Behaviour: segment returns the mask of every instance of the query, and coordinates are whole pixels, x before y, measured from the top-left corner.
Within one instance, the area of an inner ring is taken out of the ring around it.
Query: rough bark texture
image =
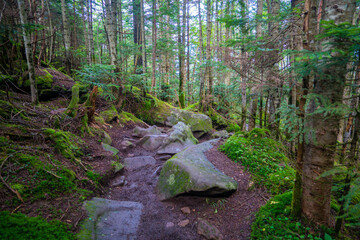
[[[142,50],[142,46],[141,27],[141,13],[140,0],[133,0],[133,20],[134,24],[133,28],[134,40],[134,44],[137,44],[139,49],[139,53],[135,54],[134,59],[134,64],[135,72],[140,73],[142,73],[143,63]],[[140,70],[136,72],[137,68],[140,68]]]
[[[31,102],[36,105],[38,101],[37,90],[36,82],[35,77],[35,72],[34,68],[33,55],[31,49],[32,49],[30,33],[25,28],[25,24],[27,24],[27,9],[25,5],[24,0],[18,0],[18,5],[20,17],[21,25],[22,23],[23,39],[24,39],[25,51],[27,63],[29,74],[30,87],[31,95]]]
[[[156,16],[156,0],[153,0],[153,17],[152,36],[152,43],[153,47],[152,52],[152,74],[151,89],[151,93],[154,94],[154,89],[156,86],[156,55],[157,39],[157,35]]]
[[[108,34],[109,47],[110,55],[110,64],[116,66],[117,68],[117,57],[116,48],[117,38],[116,17],[116,12],[117,1],[115,0],[105,0],[106,17],[105,18],[107,34]]]
[[[309,143],[305,145],[303,172],[302,211],[302,215],[318,225],[330,225],[330,205],[332,180],[331,176],[318,178],[323,173],[329,170],[333,167],[334,161],[335,148],[341,115],[334,114],[327,116],[321,113],[311,115],[307,119],[307,127],[313,130],[313,134],[308,136]],[[342,102],[346,70],[346,64],[336,64],[331,63],[326,63],[322,74],[317,75],[315,80],[314,93],[320,97],[328,100],[330,104],[334,104]],[[325,20],[333,20],[336,25],[346,21],[352,23],[352,18],[355,7],[355,0],[328,0],[323,3],[324,10],[321,17]],[[332,37],[324,40],[321,49],[323,51],[331,50],[334,46],[328,43],[333,43],[339,40]],[[312,101],[309,107],[309,112],[313,114],[318,107],[326,107],[321,103],[319,105]],[[337,52],[333,54],[332,61],[337,60],[346,61],[346,57]],[[343,49],[347,45],[341,45]]]

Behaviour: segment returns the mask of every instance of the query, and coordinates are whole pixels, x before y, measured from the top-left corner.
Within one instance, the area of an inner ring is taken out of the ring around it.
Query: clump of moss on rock
[[[43,131],[54,143],[54,146],[56,150],[60,152],[63,156],[69,159],[75,159],[75,158],[83,155],[83,153],[79,145],[80,144],[84,143],[82,140],[75,135],[69,132],[58,130],[48,128],[44,128]]]

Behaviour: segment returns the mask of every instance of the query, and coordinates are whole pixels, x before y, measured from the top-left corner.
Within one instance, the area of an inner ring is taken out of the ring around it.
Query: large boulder
[[[194,137],[190,128],[186,124],[182,122],[178,122],[177,124],[172,127],[172,130],[169,136],[170,137],[165,138],[163,142],[159,148],[157,152],[159,154],[174,154],[178,153],[188,147],[194,145],[198,143],[198,140]]]
[[[161,171],[157,185],[157,190],[160,200],[165,200],[184,193],[195,193],[206,196],[215,196],[233,193],[237,188],[237,182],[214,167],[214,165],[208,161],[204,153],[213,147],[213,145],[219,140],[212,140],[196,145],[192,146],[177,154],[165,162]]]
[[[206,133],[212,130],[212,121],[208,116],[190,111],[185,110],[177,108],[165,102],[160,100],[153,96],[149,94],[143,95],[140,89],[132,88],[131,93],[126,95],[129,99],[130,102],[137,102],[137,105],[135,107],[125,106],[125,108],[129,108],[129,111],[131,111],[139,118],[147,122],[152,124],[163,125],[171,127],[175,125],[179,122],[183,122],[190,126],[191,130],[194,132]]]
[[[189,126],[182,122],[179,122],[175,125],[174,125],[170,131],[169,135],[162,133],[160,129],[155,126],[146,129],[138,127],[133,130],[133,136],[143,137],[138,144],[145,149],[150,151],[154,151],[158,150],[157,153],[160,154],[175,154],[181,151],[190,146],[197,144],[198,140],[194,137],[191,130]]]
[[[136,137],[140,137],[141,138],[147,135],[160,135],[162,134],[162,130],[156,126],[155,125],[148,128],[143,128],[138,126],[134,128],[133,133],[132,131],[132,136]]]
[[[154,151],[158,149],[164,142],[164,140],[168,138],[169,136],[165,134],[161,134],[163,135],[147,135],[142,138],[139,142],[139,145],[143,147],[145,149],[149,151]]]

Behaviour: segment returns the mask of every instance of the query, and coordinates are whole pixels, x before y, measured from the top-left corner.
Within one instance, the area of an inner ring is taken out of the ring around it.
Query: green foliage
[[[11,214],[5,210],[4,212],[0,212],[0,233],[1,239],[21,239],[25,240],[40,239],[59,239],[68,240],[75,239],[74,235],[69,231],[69,226],[59,221],[55,220],[48,222],[44,219],[40,217],[29,217],[23,214],[19,213]]]
[[[251,239],[270,239],[268,240],[277,239],[308,239],[321,240],[321,231],[318,229],[311,229],[305,226],[300,222],[297,221],[290,218],[292,191],[279,195],[278,195],[269,200],[264,206],[262,206],[256,215],[256,219],[252,225]],[[328,229],[324,229],[326,233],[325,234],[325,239],[333,239],[330,237],[331,231]]]
[[[346,222],[345,226],[350,227],[359,227],[360,225],[360,177],[356,169],[352,168],[347,168],[343,166],[339,165],[321,175],[323,177],[333,175],[333,186],[332,191],[334,196],[339,202],[343,202],[344,214],[337,218],[344,218]],[[350,187],[350,190],[344,194],[344,190],[346,187]],[[347,176],[351,178],[351,182],[346,182],[346,178]]]
[[[269,130],[256,128],[249,133],[244,135],[240,132],[229,138],[224,145],[220,146],[220,150],[233,160],[240,163],[244,166],[251,172],[256,183],[266,186],[273,194],[278,194],[292,188],[295,177],[295,170],[287,165],[289,161],[285,154],[285,146],[266,136],[269,134]]]
[[[114,71],[116,66],[109,65],[97,64],[92,65],[85,65],[78,70],[75,70],[75,74],[76,78],[80,80],[81,82],[89,85],[92,87],[97,86],[103,89],[102,95],[105,99],[110,100],[115,100],[116,96],[115,97],[111,89],[120,87],[116,84],[114,84],[115,80],[119,77]]]
[[[83,154],[79,145],[83,143],[84,142],[75,135],[69,132],[47,128],[44,128],[43,131],[55,144],[54,146],[56,150],[57,150],[65,157],[71,159],[75,159],[75,158],[83,155]]]
[[[90,170],[86,172],[86,174],[88,178],[96,183],[98,183],[101,178],[101,175],[97,173]]]

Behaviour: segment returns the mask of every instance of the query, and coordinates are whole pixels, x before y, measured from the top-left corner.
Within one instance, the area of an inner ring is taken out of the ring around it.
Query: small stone
[[[198,234],[204,236],[206,239],[211,240],[223,240],[223,236],[219,230],[214,226],[204,219],[200,218],[198,218],[197,231]]]
[[[112,181],[110,185],[113,187],[119,186],[123,186],[124,185],[126,181],[125,180],[125,176],[121,176],[118,178],[114,179],[114,181]]]
[[[130,157],[134,157],[135,155],[133,154],[129,154],[126,156]]]
[[[128,147],[133,145],[133,143],[131,141],[125,140],[121,142],[121,145],[124,147]]]
[[[178,224],[178,226],[183,227],[187,226],[190,222],[187,218],[186,220],[180,221]]]
[[[190,214],[191,211],[189,207],[184,207],[182,208],[181,209],[182,213],[186,214]]]
[[[176,225],[172,222],[167,222],[166,224],[166,228],[170,228],[175,226]]]

